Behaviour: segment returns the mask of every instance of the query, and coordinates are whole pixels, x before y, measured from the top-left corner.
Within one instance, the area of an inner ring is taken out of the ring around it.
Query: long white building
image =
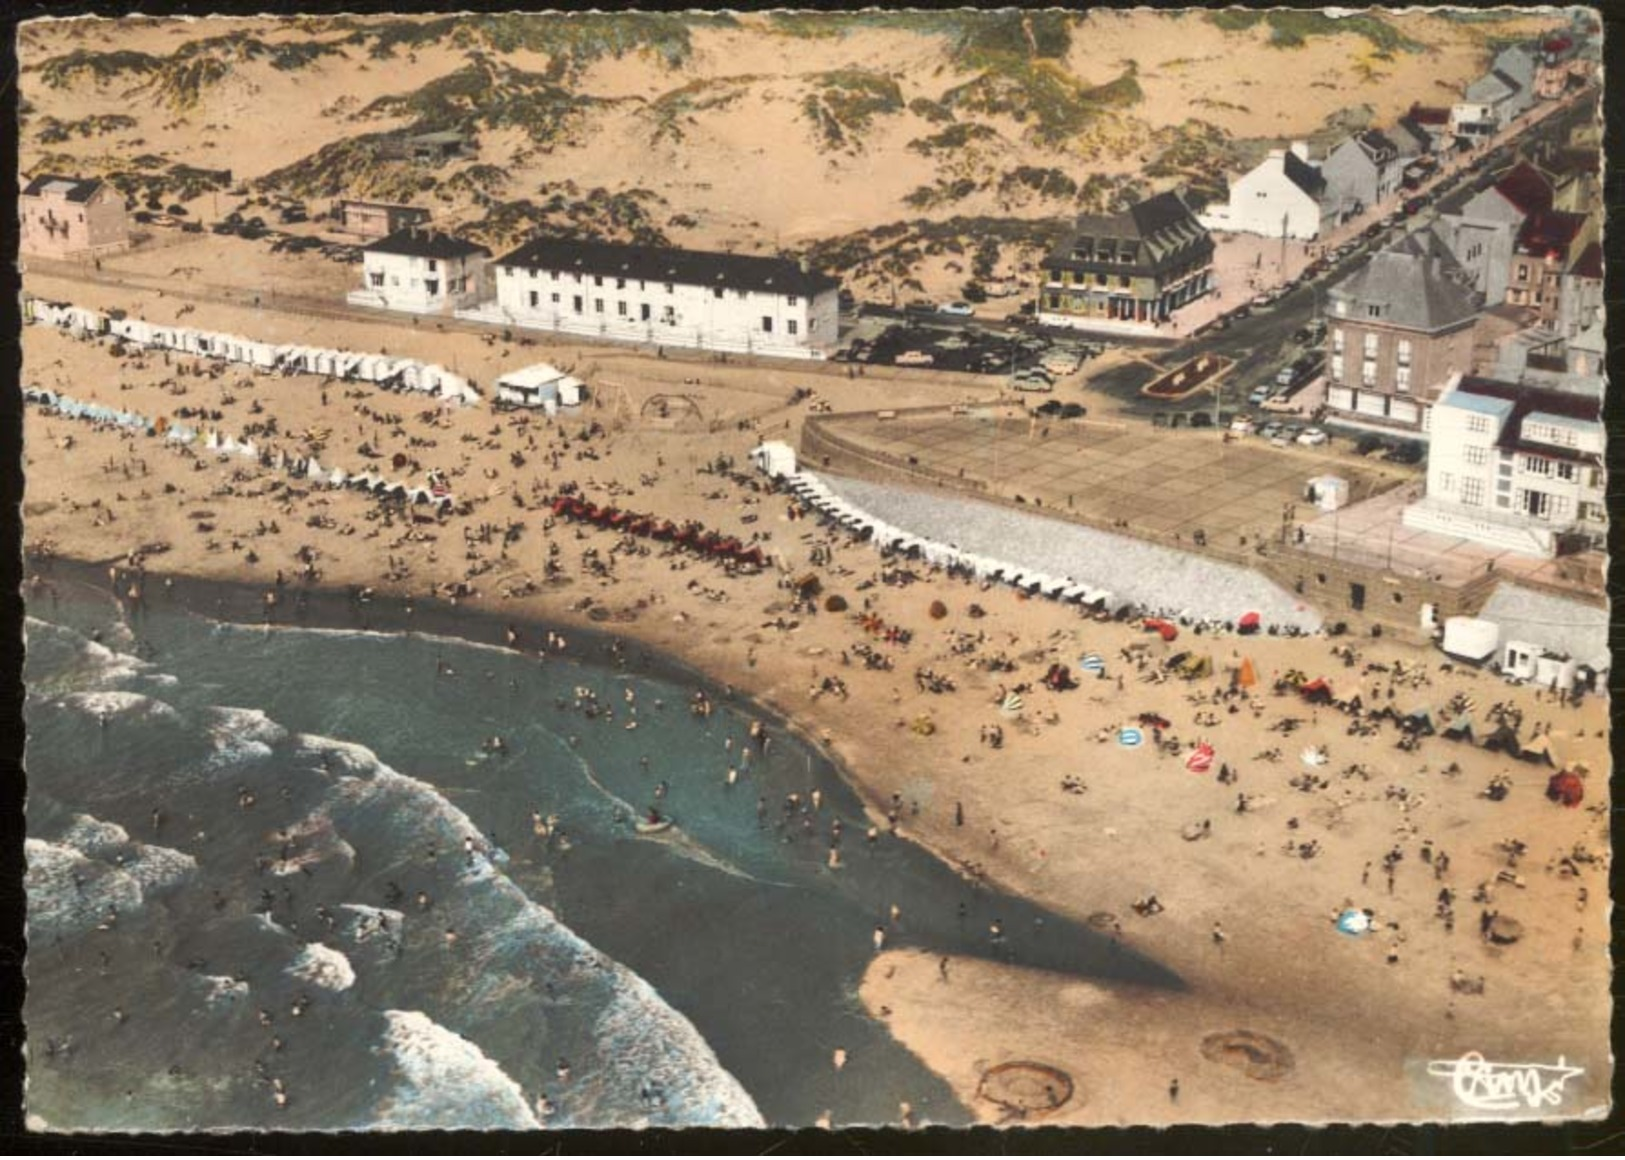
[[[1273,149],[1258,166],[1231,183],[1227,202],[1210,205],[1198,218],[1204,226],[1213,231],[1256,234],[1272,238],[1315,239],[1334,213],[1321,202],[1327,184],[1307,158],[1307,145],[1298,141],[1290,150]]]
[[[1562,391],[1468,377],[1454,384],[1433,407],[1425,499],[1405,509],[1403,521],[1407,527],[1454,536],[1532,556],[1550,557],[1559,553],[1566,538],[1583,546],[1599,543],[1607,533],[1601,458],[1605,440],[1597,396],[1579,391]]]
[[[839,281],[791,260],[550,237],[533,240],[494,262],[495,300],[457,312],[460,318],[645,344],[791,357],[824,358],[837,347]]]

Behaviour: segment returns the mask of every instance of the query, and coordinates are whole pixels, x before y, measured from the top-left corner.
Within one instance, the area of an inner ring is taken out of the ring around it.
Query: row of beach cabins
[[[25,300],[25,320],[54,327],[87,340],[110,337],[152,349],[165,350],[245,364],[262,373],[307,373],[351,381],[371,382],[385,389],[425,393],[446,401],[463,404],[478,403],[480,396],[468,379],[441,366],[407,358],[293,344],[274,344],[231,334],[207,331],[184,326],[155,324],[117,311],[105,312],[73,304],[30,298]]]

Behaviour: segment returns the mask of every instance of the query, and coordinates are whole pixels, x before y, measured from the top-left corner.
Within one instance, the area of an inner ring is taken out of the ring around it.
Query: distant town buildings
[[[1529,555],[1551,557],[1566,549],[1600,546],[1607,532],[1601,460],[1604,444],[1598,395],[1549,389],[1474,377],[1457,378],[1434,406],[1425,499],[1407,508],[1402,519],[1407,527],[1444,534]]]
[[[1332,214],[1322,203],[1327,182],[1309,161],[1307,143],[1295,142],[1290,149],[1272,149],[1263,162],[1231,183],[1227,202],[1209,206],[1200,216],[1200,223],[1210,230],[1309,240],[1318,237]]]
[[[1328,155],[1319,168],[1325,183],[1324,196],[1328,209],[1342,219],[1357,215],[1389,198],[1400,189],[1405,167],[1410,159],[1390,137],[1374,128],[1346,137]]]
[[[1422,438],[1428,437],[1431,407],[1453,375],[1465,374],[1472,366],[1474,324],[1484,300],[1472,287],[1471,278],[1432,231],[1422,231],[1372,255],[1364,265],[1328,290],[1327,422]]]
[[[30,180],[19,195],[20,254],[56,259],[91,258],[125,249],[130,245],[129,224],[123,196],[102,180],[46,174]]]
[[[1511,271],[1514,245],[1525,220],[1532,214],[1551,208],[1554,191],[1545,176],[1528,163],[1519,163],[1500,177],[1491,187],[1476,191],[1470,187],[1454,193],[1439,204],[1438,232],[1448,243],[1454,256],[1471,275],[1474,287],[1491,303],[1505,300]]]
[[[346,199],[338,202],[332,215],[337,220],[339,230],[367,238],[381,239],[413,226],[427,226],[431,216],[429,209],[414,206],[356,199]]]
[[[460,316],[508,325],[659,345],[795,357],[823,357],[835,349],[838,337],[839,281],[790,259],[706,252],[548,236],[528,242],[494,262],[495,300],[460,311]]]
[[[362,288],[347,295],[349,304],[421,314],[448,314],[458,309],[476,304],[480,300],[486,260],[492,255],[490,249],[427,227],[411,226],[363,247]]]
[[[1562,313],[1561,302],[1568,279],[1595,233],[1595,218],[1557,210],[1537,210],[1525,220],[1515,241],[1506,299],[1509,305],[1530,308],[1536,324],[1550,329]],[[1600,283],[1600,249],[1595,271]]]
[[[1038,318],[1042,324],[1125,333],[1153,333],[1184,305],[1213,290],[1213,242],[1207,231],[1176,193],[1156,195],[1114,215],[1082,215],[1066,238],[1041,263],[1046,279],[1040,295]]]

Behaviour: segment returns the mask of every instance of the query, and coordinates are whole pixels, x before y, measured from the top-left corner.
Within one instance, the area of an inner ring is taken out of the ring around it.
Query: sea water
[[[858,1002],[878,925],[894,945],[1168,987],[1178,980],[1085,928],[971,883],[924,849],[891,834],[867,841],[870,816],[830,763],[753,707],[712,688],[710,716],[691,712],[693,684],[631,671],[606,655],[546,657],[418,633],[227,624],[174,607],[133,610],[86,596],[33,607],[27,625],[29,992],[29,1113],[40,1126],[75,1130],[479,1128],[808,1125],[826,1111],[836,1124],[894,1123],[903,1100],[926,1122],[965,1124],[970,1112]],[[914,782],[921,809],[942,809],[925,769]],[[657,835],[638,832],[651,806],[674,824]],[[753,721],[771,738],[765,752],[749,738]]]

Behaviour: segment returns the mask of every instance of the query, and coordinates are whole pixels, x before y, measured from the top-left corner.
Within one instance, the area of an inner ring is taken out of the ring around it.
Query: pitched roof
[[[1553,210],[1544,210],[1530,214],[1519,233],[1516,245],[1519,252],[1535,255],[1565,254],[1587,221],[1586,215]]]
[[[492,252],[486,247],[435,229],[418,226],[409,226],[363,247],[364,252],[384,253],[408,256],[451,260],[479,254],[489,256]]]
[[[1397,156],[1399,152],[1398,146],[1380,130],[1368,129],[1356,135],[1355,139],[1365,153],[1374,160],[1380,162]]]
[[[1419,125],[1436,125],[1441,126],[1448,125],[1450,118],[1450,110],[1445,107],[1434,107],[1424,106],[1419,103],[1413,103],[1405,117]]]
[[[1474,376],[1463,376],[1455,389],[1462,394],[1511,403],[1511,410],[1498,433],[1497,446],[1509,450],[1528,450],[1550,455],[1583,459],[1596,458],[1587,453],[1527,438],[1523,432],[1524,420],[1534,417],[1536,422],[1549,424],[1601,426],[1599,399],[1586,393],[1545,388]]]
[[[1287,150],[1282,157],[1282,172],[1287,178],[1311,197],[1317,197],[1324,191],[1326,184],[1325,179],[1316,168],[1310,165],[1293,151]]]
[[[1192,253],[1212,250],[1212,238],[1176,193],[1165,192],[1131,206],[1127,211],[1112,215],[1087,214],[1078,216],[1074,228],[1046,258],[1046,266],[1071,268],[1090,267],[1096,262],[1091,253],[1101,241],[1132,243],[1132,261],[1106,260],[1114,272],[1126,274],[1154,274],[1170,263]]]
[[[1518,83],[1499,70],[1493,70],[1469,84],[1464,93],[1464,97],[1468,102],[1490,104],[1508,99],[1517,93],[1521,87]]]
[[[102,179],[71,177],[45,173],[32,179],[22,192],[23,196],[59,195],[72,202],[87,202],[103,185]]]
[[[1550,182],[1533,166],[1526,162],[1519,162],[1500,177],[1493,188],[1516,208],[1526,214],[1551,208],[1553,193]]]
[[[1433,333],[1470,322],[1478,315],[1484,300],[1470,285],[1470,279],[1444,243],[1431,229],[1407,235],[1392,247],[1373,254],[1361,267],[1328,290],[1329,297],[1353,303],[1356,317],[1363,317],[1362,307],[1375,306],[1380,310],[1377,320],[1397,327]]]
[[[1600,281],[1603,276],[1602,248],[1599,242],[1593,240],[1581,253],[1570,268],[1570,273],[1578,277]]]
[[[586,273],[608,276],[780,294],[801,294],[810,297],[839,287],[839,280],[829,275],[803,269],[797,261],[785,258],[711,252],[560,237],[543,237],[529,241],[499,259],[496,265]]]

